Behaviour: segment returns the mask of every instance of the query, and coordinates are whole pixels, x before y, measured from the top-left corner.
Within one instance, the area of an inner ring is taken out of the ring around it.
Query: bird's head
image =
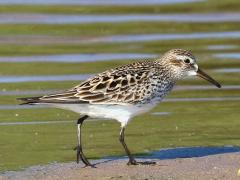
[[[171,74],[177,79],[179,79],[190,76],[198,76],[208,81],[213,84],[219,88],[222,86],[215,80],[208,75],[199,68],[196,62],[196,59],[191,52],[186,50],[180,49],[173,49],[165,53],[161,59],[161,61],[165,63],[169,68]]]

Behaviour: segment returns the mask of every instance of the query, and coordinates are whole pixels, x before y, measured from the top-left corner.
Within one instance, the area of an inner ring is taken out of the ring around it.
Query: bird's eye
[[[185,59],[184,62],[188,64],[190,63],[190,59]]]

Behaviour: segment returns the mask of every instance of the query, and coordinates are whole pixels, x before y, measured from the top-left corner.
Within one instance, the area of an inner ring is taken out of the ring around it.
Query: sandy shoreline
[[[97,179],[101,180],[110,179],[119,179],[123,180],[134,179],[169,179],[173,180],[178,179],[196,179],[200,180],[215,179],[221,179],[236,180],[240,179],[240,173],[238,174],[240,167],[240,152],[235,153],[228,153],[201,157],[189,158],[182,158],[162,160],[156,159],[137,159],[140,161],[154,161],[158,163],[155,165],[148,165],[126,166],[127,159],[118,159],[114,160],[108,159],[104,160],[94,161],[96,164],[96,168],[84,167],[83,164],[76,164],[75,162],[69,163],[57,163],[41,166],[33,166],[23,171],[13,172],[8,172],[2,175],[2,179],[13,179],[30,180],[34,179],[41,180],[73,179],[73,180],[77,179],[92,180]]]

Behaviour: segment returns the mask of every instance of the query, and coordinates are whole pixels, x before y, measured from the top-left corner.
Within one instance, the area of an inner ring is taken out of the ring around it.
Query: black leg
[[[124,140],[124,135],[125,129],[126,128],[122,127],[120,133],[120,135],[119,139],[124,148],[127,155],[128,155],[129,159],[128,165],[137,165],[137,162],[136,161],[130,152],[130,151],[127,146]]]
[[[125,129],[126,128],[122,127],[120,132],[120,136],[119,139],[125,150],[125,151],[129,158],[129,162],[126,164],[131,165],[139,165],[137,164],[146,165],[150,165],[155,164],[157,163],[149,161],[143,162],[137,162],[134,158],[130,152],[130,151],[127,146],[124,140],[124,135]]]
[[[87,166],[89,166],[93,167],[93,165],[91,165],[83,153],[82,149],[81,138],[81,127],[84,120],[88,118],[88,116],[86,115],[78,119],[77,124],[77,137],[78,141],[77,148],[77,162],[78,164],[80,159],[81,159],[83,163]]]

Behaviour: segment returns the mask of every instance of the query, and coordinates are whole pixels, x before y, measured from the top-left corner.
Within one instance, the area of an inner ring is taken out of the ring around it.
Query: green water
[[[217,146],[230,145],[239,146],[240,107],[240,101],[222,101],[218,102],[211,101],[207,102],[163,102],[151,112],[171,112],[170,116],[153,116],[150,112],[140,117],[136,117],[128,126],[126,139],[130,148],[135,154],[139,154],[168,147],[193,146]],[[24,45],[18,44],[0,44],[0,56],[17,56],[83,53],[149,53],[160,54],[172,48],[183,48],[192,50],[199,61],[199,65],[208,72],[224,86],[229,85],[240,85],[240,73],[218,73],[213,70],[220,68],[240,68],[240,59],[218,59],[212,54],[221,53],[238,53],[240,49],[240,41],[236,38],[214,39],[206,39],[170,40],[145,42],[78,44],[58,44],[50,45],[42,44],[36,45],[24,43]],[[0,171],[17,170],[32,165],[56,162],[66,162],[75,160],[75,153],[73,149],[76,143],[76,128],[74,123],[60,124],[24,125],[0,126]],[[42,35],[72,37],[98,37],[111,35],[128,34],[173,33],[187,33],[233,31],[238,31],[240,27],[238,22],[200,23],[180,23],[137,22],[133,23],[118,23],[114,24],[104,23],[72,25],[10,24],[0,24],[0,36]],[[58,6],[0,6],[0,13],[21,13],[25,12],[79,14],[110,14],[151,13],[176,13],[239,12],[239,1],[235,0],[221,2],[213,0],[212,1],[177,5],[134,7],[110,7],[104,6],[100,7]],[[28,75],[59,75],[83,73],[97,73],[110,68],[132,62],[129,60],[118,60],[113,61],[74,63],[41,62],[21,63],[0,62],[1,75],[15,76]],[[89,158],[100,158],[104,156],[119,155],[124,155],[124,152],[118,141],[119,125],[116,121],[100,121],[96,122],[87,122],[83,128],[84,150]],[[42,109],[32,109],[0,110],[0,122],[18,122],[76,120],[79,116],[71,112],[54,109],[44,108]],[[60,90],[69,88],[81,82],[75,81],[65,81],[63,82],[35,82],[13,83],[0,83],[0,89],[5,91],[24,90]],[[194,90],[174,91],[169,97],[179,98],[216,97],[240,97],[240,90],[216,90]],[[18,103],[15,99],[21,95],[5,96],[1,95],[0,105],[13,105]],[[205,81],[198,79],[190,79],[178,82],[178,85],[209,85]],[[233,49],[218,49],[212,50],[208,49],[208,45],[235,45]]]

